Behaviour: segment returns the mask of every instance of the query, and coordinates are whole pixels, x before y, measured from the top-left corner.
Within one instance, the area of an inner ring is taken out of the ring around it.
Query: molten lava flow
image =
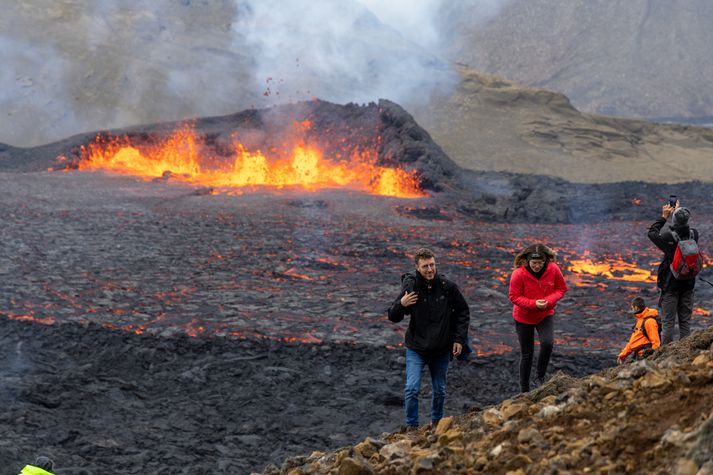
[[[330,188],[346,188],[378,195],[411,198],[427,196],[419,189],[419,181],[416,175],[401,169],[376,166],[378,155],[375,146],[368,150],[356,149],[350,153],[349,160],[336,163],[326,159],[319,148],[298,139],[286,157],[268,157],[260,151],[249,151],[238,139],[234,137],[232,155],[227,159],[210,153],[191,126],[185,125],[176,130],[166,139],[157,143],[137,145],[127,137],[98,137],[94,142],[82,148],[78,169],[83,170],[101,170],[113,173],[153,178],[166,176],[187,182],[210,187],[237,188],[252,186],[261,186],[279,188],[294,186],[312,191]],[[312,127],[309,121],[299,122],[301,128]]]
[[[588,253],[585,252],[584,258],[579,260],[571,260],[568,270],[576,274],[594,276],[601,276],[609,279],[636,282],[652,282],[656,280],[650,271],[637,267],[636,263],[627,262],[619,257],[612,260],[605,260],[601,262],[595,262],[588,257]]]
[[[56,323],[56,319],[54,316],[42,317],[36,317],[32,315],[24,315],[26,314],[19,315],[12,312],[0,312],[0,316],[2,316],[9,319],[21,321],[30,321],[41,324],[46,325],[53,325]]]

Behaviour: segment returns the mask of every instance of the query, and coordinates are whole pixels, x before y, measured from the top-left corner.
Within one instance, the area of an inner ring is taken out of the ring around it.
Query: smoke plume
[[[501,2],[490,0],[468,0],[464,2],[384,0],[312,0],[238,0],[218,2],[179,0],[61,0],[38,3],[33,9],[23,7],[24,2],[9,2],[0,20],[0,55],[4,66],[0,71],[0,105],[4,117],[0,124],[0,142],[18,146],[38,145],[81,132],[146,123],[232,113],[251,107],[262,107],[316,97],[339,103],[364,103],[386,97],[407,107],[424,104],[434,92],[446,93],[458,80],[450,64],[439,57],[454,19],[462,17],[463,8],[472,13],[494,11]]]

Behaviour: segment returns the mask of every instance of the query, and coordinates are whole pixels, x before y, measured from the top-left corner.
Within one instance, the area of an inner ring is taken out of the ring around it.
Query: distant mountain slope
[[[575,182],[590,183],[618,182],[626,180],[671,183],[692,180],[713,181],[713,129],[688,126],[654,124],[650,122],[585,114],[575,109],[564,95],[544,90],[531,88],[461,67],[461,83],[453,94],[434,98],[430,107],[413,110],[414,116],[431,134],[435,140],[454,161],[468,169],[541,174],[559,177]]]
[[[459,25],[451,30],[450,53],[452,59],[465,63],[474,68],[519,82],[561,92],[567,95],[578,109],[588,112],[636,117],[688,117],[713,116],[713,55],[709,52],[713,40],[713,3],[708,0],[677,0],[662,2],[647,0],[592,1],[588,0],[510,0],[505,2],[499,14],[485,23],[478,21],[481,12],[469,2],[452,2],[448,4],[445,21]]]

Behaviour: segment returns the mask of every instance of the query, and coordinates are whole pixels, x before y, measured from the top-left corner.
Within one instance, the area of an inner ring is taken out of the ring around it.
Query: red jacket
[[[535,325],[539,323],[546,317],[554,314],[555,305],[564,295],[568,289],[565,283],[562,273],[556,264],[548,261],[546,270],[538,280],[522,265],[514,270],[511,276],[509,290],[509,298],[513,305],[513,318],[518,322]],[[536,302],[539,298],[547,301],[547,307],[542,310],[537,309]]]

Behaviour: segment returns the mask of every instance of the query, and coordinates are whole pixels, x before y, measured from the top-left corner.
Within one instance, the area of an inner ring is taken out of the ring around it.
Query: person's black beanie
[[[673,215],[673,226],[683,226],[687,225],[691,214],[689,210],[685,207],[681,207],[676,210]]]

